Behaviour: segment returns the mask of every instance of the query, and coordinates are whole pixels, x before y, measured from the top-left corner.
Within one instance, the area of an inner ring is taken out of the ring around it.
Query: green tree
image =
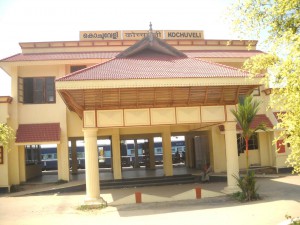
[[[246,166],[247,172],[248,174],[249,166],[249,140],[254,133],[258,130],[265,130],[265,125],[263,124],[259,124],[258,126],[254,127],[251,126],[253,121],[259,110],[259,105],[261,104],[257,101],[253,99],[251,95],[250,95],[244,98],[244,100],[240,101],[237,107],[237,110],[231,110],[237,122],[241,128],[242,130],[242,137],[245,141],[246,147]]]
[[[300,71],[300,0],[239,0],[231,7],[231,18],[233,21],[234,29],[239,32],[241,38],[247,37],[260,39],[263,43],[263,48],[269,53],[259,55],[248,60],[244,65],[244,69],[248,70],[254,76],[263,73],[265,74],[265,85],[273,88],[270,98],[270,107],[282,112],[279,116],[280,121],[277,126],[282,131],[279,138],[284,138],[285,143],[289,143],[292,151],[287,160],[290,166],[294,167],[294,172],[300,173],[300,81],[299,77]]]
[[[10,140],[11,142],[15,137],[15,135],[13,129],[6,124],[0,123],[0,145],[2,145],[5,149],[9,149]]]

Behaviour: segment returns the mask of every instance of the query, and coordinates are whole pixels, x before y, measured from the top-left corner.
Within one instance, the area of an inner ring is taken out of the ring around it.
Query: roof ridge
[[[148,49],[161,53],[161,54],[170,55],[177,57],[188,57],[181,51],[162,40],[154,35],[153,37],[152,34],[150,39],[148,34],[147,36],[146,36],[142,39],[129,47],[123,51],[122,51],[115,57],[118,58],[127,58],[127,57],[135,55],[144,51]]]

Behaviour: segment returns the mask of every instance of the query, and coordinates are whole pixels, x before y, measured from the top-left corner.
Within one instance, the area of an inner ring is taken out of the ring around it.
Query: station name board
[[[81,31],[80,34],[80,40],[134,40],[139,40],[147,36],[149,32],[148,30],[123,30],[121,31]],[[155,30],[157,31],[153,31],[153,34],[159,38],[164,39],[172,40],[185,39],[204,39],[204,35],[203,31],[197,30]]]

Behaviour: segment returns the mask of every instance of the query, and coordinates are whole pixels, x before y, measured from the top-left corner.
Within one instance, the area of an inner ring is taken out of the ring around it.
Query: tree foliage
[[[6,124],[0,123],[0,145],[4,145],[2,146],[6,149],[9,149],[9,145],[11,141],[15,138],[15,135],[13,129]]]
[[[294,167],[294,172],[300,173],[300,81],[299,77],[300,73],[300,0],[239,0],[232,7],[233,22],[235,30],[239,32],[242,38],[246,37],[257,38],[263,41],[264,47],[268,53],[259,55],[248,60],[244,65],[244,69],[250,71],[253,76],[263,73],[266,74],[264,81],[266,86],[273,88],[270,98],[270,106],[278,111],[282,112],[279,116],[280,121],[276,127],[282,131],[279,138],[284,138],[285,143],[289,143],[292,151],[287,160],[290,166]]]

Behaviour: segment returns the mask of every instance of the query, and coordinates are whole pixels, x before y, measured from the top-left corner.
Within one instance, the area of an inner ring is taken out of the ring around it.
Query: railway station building
[[[151,27],[149,31],[81,31],[79,41],[41,42],[19,43],[22,52],[1,60],[0,67],[11,76],[11,96],[0,96],[0,123],[6,123],[16,131],[16,138],[9,151],[2,148],[0,154],[0,187],[9,188],[41,174],[41,167],[39,163],[33,163],[41,144],[54,144],[57,148],[58,180],[70,181],[70,167],[76,171],[76,140],[84,140],[85,154],[86,191],[87,199],[98,199],[100,194],[99,173],[99,155],[97,140],[106,138],[111,140],[111,166],[114,180],[122,179],[122,159],[121,143],[125,140],[147,139],[147,151],[149,155],[149,169],[155,169],[154,138],[160,137],[162,141],[162,159],[164,176],[173,176],[173,171],[171,137],[180,136],[185,138],[185,167],[199,169],[209,165],[215,173],[227,172],[227,191],[233,190],[237,187],[233,176],[246,167],[245,155],[240,139],[240,129],[231,113],[231,109],[236,109],[239,99],[251,94],[262,103],[254,123],[264,122],[268,129],[257,133],[251,140],[250,166],[269,166],[278,169],[286,167],[285,161],[289,151],[288,147],[282,146],[278,152],[273,142],[279,131],[273,128],[277,124],[276,113],[267,108],[269,99],[270,89],[261,85],[261,77],[249,79],[249,74],[241,69],[244,61],[253,56],[264,53],[256,49],[257,41],[251,40],[216,40],[204,39],[204,31],[194,30],[173,31],[169,30],[161,30],[153,31]],[[27,148],[34,149],[28,156]]]

